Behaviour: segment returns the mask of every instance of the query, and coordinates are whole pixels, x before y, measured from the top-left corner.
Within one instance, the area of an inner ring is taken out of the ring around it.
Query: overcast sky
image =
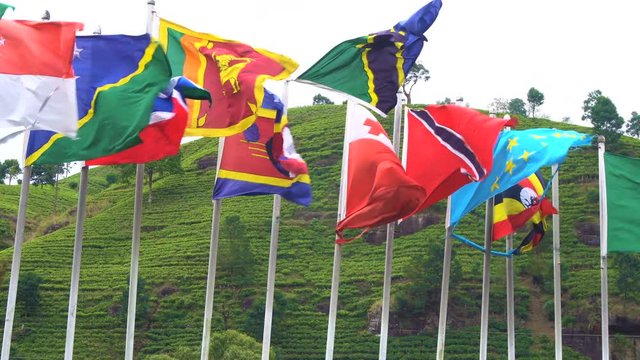
[[[418,60],[430,70],[431,80],[415,87],[412,97],[415,103],[434,103],[447,97],[453,98],[462,96],[471,107],[487,108],[494,98],[525,98],[529,87],[535,87],[545,95],[545,102],[539,111],[558,121],[568,115],[573,123],[580,123],[582,102],[590,91],[599,89],[615,103],[621,116],[628,120],[632,111],[640,111],[640,75],[637,52],[640,29],[640,0],[443,0],[443,6],[436,22],[426,33],[428,40]],[[335,45],[344,40],[389,28],[399,21],[408,17],[427,2],[423,0],[333,0],[315,1],[289,0],[245,0],[223,1],[187,0],[155,0],[158,15],[197,31],[211,33],[221,37],[240,41],[289,56],[301,64],[294,76],[304,71]],[[67,20],[84,22],[86,34],[100,26],[103,34],[140,34],[146,30],[146,0],[73,1],[67,0],[1,0],[16,6],[16,11],[6,13],[9,19],[39,19],[46,8],[50,11],[52,20]],[[313,94],[322,93],[336,102],[344,100],[341,96],[305,85],[292,83],[289,95],[290,106],[311,105]],[[0,146],[0,159],[18,158],[22,147],[22,140]],[[277,92],[282,86],[269,84]]]

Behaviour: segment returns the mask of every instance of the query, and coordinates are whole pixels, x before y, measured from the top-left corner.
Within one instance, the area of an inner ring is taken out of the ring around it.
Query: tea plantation
[[[154,181],[153,202],[144,202],[141,245],[136,352],[138,359],[181,359],[186,354],[199,354],[203,315],[211,223],[211,197],[215,168],[202,168],[200,159],[216,155],[217,139],[200,139],[182,146],[183,174],[165,175]],[[324,359],[339,175],[345,112],[345,106],[324,105],[290,109],[290,119],[298,150],[309,164],[315,200],[307,209],[283,201],[276,283],[276,304],[272,345],[277,359]],[[133,204],[133,184],[107,184],[105,177],[117,171],[103,166],[90,171],[89,217],[85,224],[75,346],[75,359],[122,359],[126,321],[123,296],[128,290]],[[36,235],[24,245],[21,276],[40,276],[40,306],[30,312],[19,300],[15,320],[12,359],[58,359],[63,358],[74,231],[76,195],[73,184],[79,180],[77,174],[59,183],[55,216],[52,210],[53,188],[32,188],[28,211],[30,231]],[[222,202],[221,241],[215,296],[213,333],[235,329],[261,340],[272,203],[271,196],[233,198]],[[600,312],[599,248],[583,242],[583,229],[598,228],[597,150],[593,147],[572,152],[560,169],[560,200],[563,283],[563,322],[566,333],[599,334]],[[341,277],[335,359],[377,359],[379,337],[369,330],[369,320],[381,298],[384,261],[384,244],[360,240],[344,246]],[[553,357],[553,335],[548,303],[552,298],[551,231],[535,252],[516,258],[517,359],[548,359]],[[450,316],[445,359],[476,359],[478,355],[480,313],[482,253],[455,242],[456,261],[460,274],[450,288]],[[435,358],[438,303],[428,302],[413,322],[394,311],[392,335],[389,344],[389,359],[414,359]],[[439,221],[418,231],[395,239],[392,294],[413,286],[415,258],[427,257],[430,249],[441,248],[444,236],[444,202],[428,211]],[[490,359],[507,359],[504,259],[492,258],[491,311],[489,347]],[[610,263],[611,317],[615,316],[637,318],[640,311],[636,296],[624,302],[616,283],[616,261]],[[19,186],[0,185],[0,221],[7,218],[11,232],[17,209]],[[460,232],[481,243],[484,217],[482,209],[470,215],[459,227]],[[12,247],[0,251],[0,306],[4,315]],[[519,128],[550,127],[591,130],[540,119],[522,119]],[[640,156],[640,141],[624,138],[617,151],[631,155]],[[428,262],[424,275],[440,280],[441,261]],[[565,345],[565,359],[587,358],[576,350]],[[38,224],[46,222],[60,226],[36,230]],[[383,119],[385,127],[390,128],[392,119]],[[503,249],[503,241],[493,244]],[[439,300],[439,284],[435,296]]]

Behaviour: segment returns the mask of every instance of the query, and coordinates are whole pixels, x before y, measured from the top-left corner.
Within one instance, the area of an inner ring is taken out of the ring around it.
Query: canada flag
[[[347,109],[347,122],[345,140],[348,144],[345,150],[348,154],[345,175],[347,180],[346,201],[346,210],[345,217],[335,226],[338,237],[337,243],[345,242],[343,231],[350,228],[369,228],[389,223],[402,218],[412,213],[424,200],[426,193],[422,186],[407,176],[383,127],[370,112],[361,106],[350,102]]]

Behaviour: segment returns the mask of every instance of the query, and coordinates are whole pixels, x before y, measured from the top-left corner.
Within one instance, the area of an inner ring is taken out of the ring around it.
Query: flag
[[[21,127],[20,132],[26,129],[41,129],[57,131],[69,136],[75,136],[77,131],[76,83],[72,66],[72,59],[74,52],[75,32],[82,29],[83,24],[72,22],[39,22],[15,20],[0,20],[0,90],[0,127]],[[0,7],[0,13],[7,9]]]
[[[15,10],[15,7],[13,6],[1,3],[0,4],[0,19],[2,18],[7,9],[10,9]]]
[[[395,25],[392,29],[348,40],[337,45],[306,71],[295,80],[341,92],[375,108],[383,117],[395,106],[397,99],[396,93],[404,81],[407,74],[415,62],[422,49],[425,39],[424,34],[436,19],[442,4],[441,0],[433,0],[419,10],[408,19]]]
[[[282,118],[283,112],[283,104],[275,94],[265,90],[264,103],[265,109],[271,110],[269,117],[261,116],[246,130],[242,133],[230,136],[225,138],[220,165],[213,193],[213,199],[219,199],[245,195],[277,194],[288,200],[301,205],[308,206],[312,199],[310,180],[306,163],[295,150],[291,134],[286,124],[287,118]]]
[[[215,106],[209,106],[196,102],[188,102],[189,112],[189,119],[186,132],[187,136],[227,136],[239,133],[247,129],[263,111],[262,103],[265,96],[264,81],[268,79],[280,80],[285,79],[298,68],[298,63],[284,56],[260,49],[235,41],[223,39],[213,35],[196,32],[161,18],[160,23],[160,41],[165,49],[171,65],[173,76],[182,75],[194,81],[211,93]]]
[[[181,142],[187,122],[187,108],[185,98],[204,100],[210,100],[209,93],[184,77],[176,77],[171,80],[165,89],[159,93],[154,103],[148,125],[139,134],[142,143],[112,155],[86,161],[86,165],[103,165],[145,163],[159,160],[166,157],[177,155],[180,149]]]
[[[342,175],[347,177],[346,202],[346,215],[336,226],[336,232],[339,237],[339,242],[344,241],[342,234],[345,229],[352,228],[368,228],[389,223],[412,214],[423,201],[426,195],[425,190],[416,182],[407,176],[384,129],[372,114],[363,107],[350,102],[347,109],[347,127],[344,141],[348,143],[347,157],[347,165]]]
[[[517,248],[515,252],[518,254],[529,251],[539,244],[547,229],[546,216],[557,213],[557,211],[548,199],[544,197],[546,184],[541,172],[537,172],[522,180],[518,183],[505,191],[495,196],[494,205],[494,218],[493,237],[494,241],[513,233],[522,227],[531,220],[532,225],[532,229]]]
[[[165,56],[156,42],[151,41],[150,36],[145,34],[140,36],[112,35],[102,35],[78,37],[76,45],[74,64],[77,80],[77,97],[79,118],[77,139],[72,139],[59,134],[47,131],[32,131],[29,136],[26,157],[26,164],[59,163],[93,159],[116,153],[140,143],[139,133],[149,124],[149,119],[157,94],[168,84],[170,77],[170,70]]]
[[[530,129],[528,130],[514,130],[503,132],[500,136],[494,151],[494,166],[483,181],[467,184],[452,195],[451,202],[451,223],[454,227],[463,216],[488,199],[508,189],[537,171],[544,166],[562,163],[572,147],[591,145],[592,136],[573,131],[565,131],[554,129]]]
[[[403,162],[407,175],[420,184],[427,192],[427,196],[417,211],[424,209],[450,195],[467,183],[483,180],[493,166],[493,150],[501,130],[506,126],[515,126],[516,120],[494,118],[469,108],[452,105],[429,105],[423,110],[409,110],[405,119]]]
[[[607,228],[607,244],[609,252],[640,252],[640,239],[638,235],[640,231],[640,158],[633,158],[604,152],[606,188]]]

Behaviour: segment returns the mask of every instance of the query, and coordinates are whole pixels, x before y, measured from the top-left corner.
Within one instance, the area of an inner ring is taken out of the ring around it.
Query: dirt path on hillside
[[[525,322],[524,326],[532,330],[533,334],[543,334],[548,336],[553,339],[554,337],[554,323],[546,318],[543,307],[544,305],[543,296],[540,288],[534,285],[530,276],[520,278],[521,283],[525,285],[529,289],[530,299],[530,308],[529,319]]]

